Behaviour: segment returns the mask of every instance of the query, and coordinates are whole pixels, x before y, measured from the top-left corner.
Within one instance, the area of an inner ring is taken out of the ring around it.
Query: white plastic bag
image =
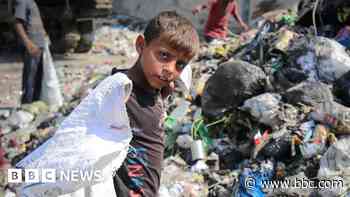
[[[242,105],[241,109],[247,111],[261,123],[271,126],[274,126],[278,120],[278,116],[279,114],[280,108],[279,104],[282,97],[278,94],[265,93],[249,99],[245,101],[243,107]]]
[[[187,65],[182,72],[180,76],[180,80],[183,84],[183,87],[184,85],[186,91],[189,91],[191,89],[192,79],[192,69],[191,65]]]
[[[345,137],[328,148],[327,152],[323,156],[320,161],[320,168],[318,172],[318,178],[325,180],[332,183],[332,186],[323,188],[320,192],[322,196],[340,196],[345,193],[349,189],[350,181],[350,137]]]
[[[95,196],[115,196],[108,191],[113,189],[113,185],[112,174],[119,168],[126,156],[132,136],[125,104],[132,90],[132,82],[125,74],[117,73],[101,82],[76,108],[64,121],[53,137],[46,142],[17,164],[16,166],[20,168],[31,169],[56,169],[56,177],[61,173],[68,173],[72,171],[93,172],[99,172],[101,176],[90,179],[85,179],[79,178],[79,181],[70,181],[62,180],[61,176],[53,183],[47,183],[41,182],[31,184],[27,183],[21,188],[21,193],[29,197],[33,196],[38,197],[52,197],[84,190],[94,191]],[[102,187],[104,183],[106,187]]]
[[[59,81],[56,72],[55,68],[49,48],[49,42],[45,42],[45,47],[43,53],[43,76],[42,81],[41,94],[40,96],[42,101],[46,102],[49,106],[51,110],[55,110],[62,106],[63,104],[63,98],[60,89]]]
[[[307,52],[301,56],[297,60],[297,62],[308,75],[310,80],[320,80],[328,84],[332,83],[338,79],[346,73],[350,71],[350,57],[343,46],[334,40],[323,37],[315,37],[309,41],[305,41],[307,46],[304,50]]]

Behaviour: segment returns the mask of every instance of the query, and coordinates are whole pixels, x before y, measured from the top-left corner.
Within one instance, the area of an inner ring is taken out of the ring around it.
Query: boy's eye
[[[166,52],[161,51],[159,54],[161,60],[166,60],[170,58],[170,54]]]

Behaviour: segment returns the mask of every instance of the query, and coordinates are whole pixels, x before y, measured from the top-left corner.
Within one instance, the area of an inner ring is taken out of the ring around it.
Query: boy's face
[[[136,48],[139,54],[139,60],[146,78],[148,82],[152,88],[159,89],[169,86],[171,82],[172,82],[178,78],[184,68],[188,63],[192,57],[188,57],[183,53],[172,48],[166,43],[160,41],[160,38],[155,39],[150,42],[146,44],[145,40],[143,36],[138,36],[136,43]]]

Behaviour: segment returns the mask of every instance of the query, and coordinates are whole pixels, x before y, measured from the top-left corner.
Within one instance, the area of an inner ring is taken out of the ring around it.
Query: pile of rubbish
[[[138,18],[122,15],[114,15],[109,17],[103,18],[96,18],[91,21],[93,31],[88,30],[80,35],[76,31],[75,33],[67,34],[66,37],[71,37],[66,42],[70,41],[75,40],[75,44],[71,44],[71,50],[75,52],[82,53],[88,52],[88,53],[93,55],[110,56],[124,56],[131,59],[136,58],[137,54],[134,48],[134,41],[139,34],[143,31],[146,25],[146,22]],[[70,47],[64,46],[68,49]]]
[[[133,59],[137,58],[137,54],[134,46],[134,42],[137,36],[142,32],[145,27],[146,23],[136,19],[127,16],[119,15],[113,17],[109,24],[104,24],[100,27],[94,32],[91,40],[92,42],[92,47],[90,53],[102,55],[104,56],[115,55],[125,56],[129,58]]]
[[[186,95],[180,93],[169,102],[168,116],[165,125],[167,131],[166,150],[166,159],[163,171],[161,196],[313,196],[350,196],[350,154],[349,150],[350,138],[350,54],[341,39],[319,36],[325,34],[320,29],[316,36],[312,27],[296,26],[297,21],[290,15],[286,15],[273,22],[269,21],[262,22],[258,29],[247,33],[244,38],[232,37],[225,41],[218,41],[203,46],[197,62],[191,64],[194,74],[193,90]],[[275,187],[267,188],[265,182],[276,183]],[[310,185],[298,186],[300,179]],[[332,183],[329,187],[322,185],[323,182]]]
[[[166,130],[166,147],[159,195],[163,197],[198,196],[223,197],[230,196],[350,196],[350,54],[339,40],[315,35],[312,27],[297,26],[294,17],[288,15],[275,22],[266,21],[243,37],[231,37],[227,40],[210,44],[203,44],[197,61],[191,64],[193,72],[192,90],[184,93],[179,89],[167,100],[168,114],[164,126]],[[74,84],[75,77],[69,77],[66,71],[58,71],[61,78],[66,78],[63,83],[72,85],[63,87],[66,103],[59,111],[51,112],[45,103],[39,102],[23,106],[19,110],[0,110],[0,169],[8,169],[53,135],[58,126],[87,93],[109,74],[111,66],[105,66],[101,74],[101,67],[87,66],[86,73],[81,71]],[[129,48],[124,47],[120,51],[117,44],[105,40],[118,38],[120,42],[131,43],[131,38],[138,32],[121,28],[115,29],[111,26],[102,28],[95,33],[98,37],[91,52],[110,55],[123,53],[130,55]],[[6,184],[6,175],[0,175],[0,187],[8,193],[14,192],[14,186]],[[273,188],[266,188],[264,182],[283,181],[289,185],[284,187],[280,182]],[[309,183],[309,187],[295,185],[300,180]],[[326,181],[333,186],[323,187],[321,183]]]

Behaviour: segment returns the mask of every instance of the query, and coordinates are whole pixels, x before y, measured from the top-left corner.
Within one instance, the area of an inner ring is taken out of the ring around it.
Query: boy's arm
[[[231,14],[232,14],[235,19],[239,25],[244,31],[248,31],[249,30],[249,26],[243,21],[240,15],[240,13],[237,3],[234,9]]]
[[[40,56],[41,51],[38,46],[35,45],[29,38],[25,30],[24,31],[23,21],[22,23],[21,19],[16,19],[15,26],[15,28],[16,32],[21,39],[23,41],[24,45],[31,56],[36,57]]]
[[[208,0],[206,3],[198,5],[199,6],[194,7],[194,9],[192,11],[193,15],[195,15],[203,10],[208,9],[211,5],[217,1],[218,0]]]

